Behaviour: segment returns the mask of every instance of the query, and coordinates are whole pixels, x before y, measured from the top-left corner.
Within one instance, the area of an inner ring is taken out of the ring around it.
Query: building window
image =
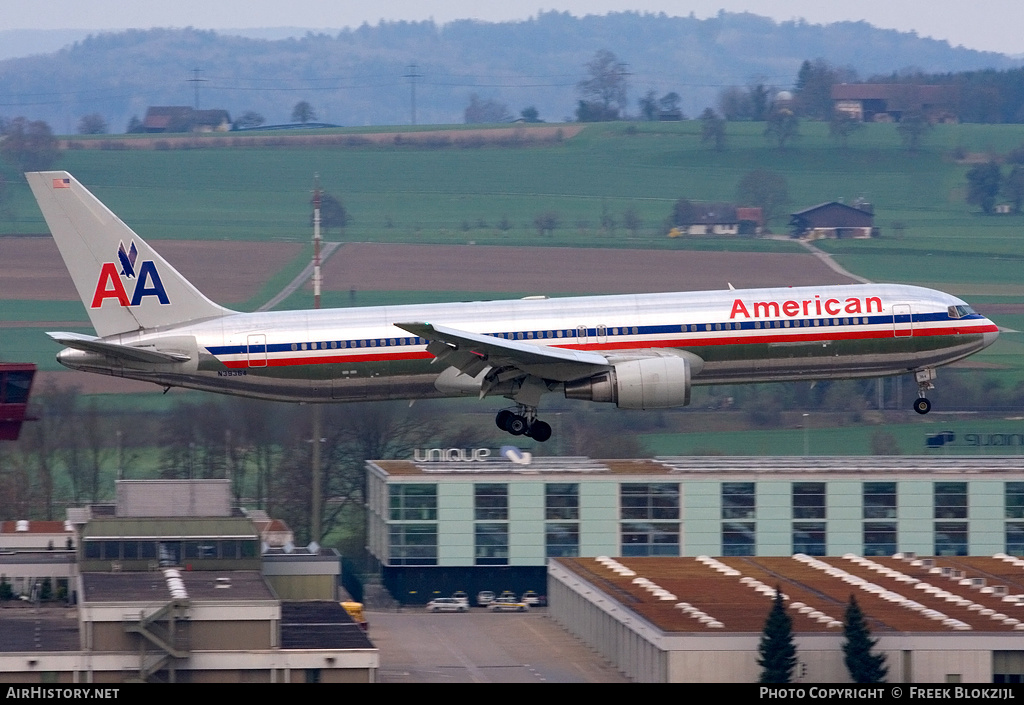
[[[968,556],[968,530],[966,522],[935,522],[935,556]]]
[[[722,522],[722,556],[750,556],[755,555],[756,543],[755,522]]]
[[[435,484],[394,484],[389,486],[390,520],[395,521],[435,521],[437,517],[437,490]]]
[[[1007,482],[1005,485],[1005,518],[1010,519],[1024,519],[1024,482]]]
[[[391,524],[389,528],[390,542],[389,559],[390,565],[437,565],[437,524]]]
[[[863,519],[895,519],[897,515],[897,486],[895,482],[864,482],[863,487]]]
[[[508,485],[504,483],[482,483],[474,486],[474,519],[479,520],[508,520]]]
[[[826,522],[794,522],[792,534],[793,553],[801,553],[814,556],[826,556]]]
[[[968,510],[967,482],[935,482],[934,487],[934,519],[967,519]]]
[[[755,483],[726,482],[721,485],[722,519],[754,519],[756,512],[756,506]]]
[[[680,499],[678,483],[624,483],[620,487],[621,520],[678,520],[680,516]]]
[[[620,487],[620,516],[623,521],[620,536],[623,556],[678,556],[680,548],[679,534],[680,496],[678,483],[623,483]]]
[[[680,556],[679,524],[668,522],[623,522],[621,526],[622,556]]]
[[[1006,542],[1005,553],[1018,556],[1024,556],[1024,522],[1006,522],[1006,527],[1005,531],[1006,537]]]
[[[545,520],[579,520],[579,485],[575,483],[550,483],[545,485]]]
[[[893,556],[897,551],[897,522],[865,522],[863,530],[864,556]]]
[[[546,522],[545,527],[545,556],[550,557],[579,557],[579,526],[577,522]]]
[[[826,505],[825,482],[799,482],[792,485],[792,510],[794,519],[826,519]]]
[[[508,525],[504,523],[476,523],[475,528],[475,565],[508,565]]]

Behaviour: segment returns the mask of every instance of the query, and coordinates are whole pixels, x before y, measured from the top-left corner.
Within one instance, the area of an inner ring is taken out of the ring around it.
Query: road
[[[476,607],[468,613],[428,613],[421,608],[409,607],[400,612],[367,611],[371,640],[380,650],[379,683],[625,683],[630,682],[600,657],[569,634],[548,617],[544,608],[538,608],[526,613],[492,613]]]

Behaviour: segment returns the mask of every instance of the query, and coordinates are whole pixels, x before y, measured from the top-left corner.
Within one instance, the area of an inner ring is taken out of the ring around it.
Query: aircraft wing
[[[508,340],[423,322],[394,323],[394,325],[428,341],[427,350],[436,357],[435,362],[442,362],[455,367],[465,374],[474,376],[486,367],[512,367],[539,378],[556,381],[569,381],[593,375],[612,367],[606,357],[594,352],[571,350],[528,342]]]
[[[68,347],[89,352],[97,353],[142,363],[161,364],[186,362],[191,359],[189,355],[174,351],[161,351],[154,348],[142,348],[107,342],[95,337],[71,332],[50,332],[46,334],[57,342]]]

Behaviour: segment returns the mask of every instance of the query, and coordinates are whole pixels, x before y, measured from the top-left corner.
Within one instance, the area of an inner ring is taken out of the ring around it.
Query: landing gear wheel
[[[495,419],[495,422],[498,428],[504,431],[508,432],[508,423],[514,415],[511,411],[506,409],[498,412]]]
[[[518,415],[513,415],[508,421],[505,430],[511,434],[516,436],[525,434],[529,427],[525,418]]]
[[[529,429],[528,435],[538,442],[545,442],[551,437],[552,431],[550,425],[542,421],[536,421]]]
[[[921,397],[914,402],[913,407],[916,412],[923,415],[928,413],[931,408],[931,402],[927,398]]]

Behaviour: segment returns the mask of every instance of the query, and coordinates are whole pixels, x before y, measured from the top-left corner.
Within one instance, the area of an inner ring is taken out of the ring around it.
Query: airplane
[[[551,426],[536,417],[543,394],[562,392],[566,398],[612,403],[623,409],[662,409],[688,405],[693,385],[860,378],[913,373],[920,390],[912,408],[927,414],[936,368],[974,354],[995,342],[1000,329],[957,297],[927,288],[888,283],[710,291],[552,298],[540,296],[516,300],[244,313],[227,309],[208,299],[66,171],[26,173],[29,184],[91,320],[97,336],[65,332],[47,333],[63,346],[56,359],[68,368],[181,387],[261,399],[322,403],[467,396],[507,398],[511,403],[497,413],[495,424],[504,431],[543,442],[551,436]]]

